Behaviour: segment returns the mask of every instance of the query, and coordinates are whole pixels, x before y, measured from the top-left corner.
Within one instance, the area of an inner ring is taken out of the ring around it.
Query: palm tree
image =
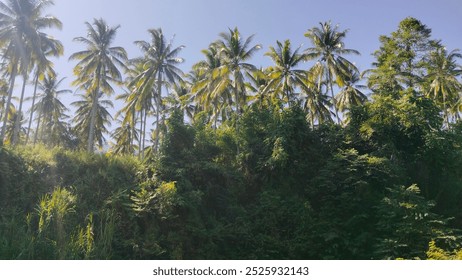
[[[173,41],[167,42],[161,28],[158,29],[148,29],[151,36],[151,41],[136,41],[135,44],[143,51],[144,56],[136,60],[143,65],[143,71],[130,83],[130,87],[134,87],[135,91],[139,94],[146,95],[153,94],[153,100],[155,105],[156,125],[154,145],[155,151],[158,152],[159,142],[159,135],[161,123],[160,115],[162,110],[162,87],[168,88],[171,84],[182,79],[183,73],[177,66],[185,60],[177,56],[184,46],[173,48]]]
[[[306,71],[294,69],[299,63],[306,59],[306,55],[299,53],[300,46],[292,52],[291,45],[289,40],[285,40],[284,43],[277,41],[277,48],[270,46],[270,51],[264,54],[273,60],[274,66],[270,67],[268,88],[273,90],[273,94],[280,95],[282,100],[286,100],[287,103],[291,103],[296,100],[294,94],[295,88],[303,84],[306,77]]]
[[[133,143],[139,139],[138,131],[133,127],[133,123],[118,120],[119,125],[118,126],[111,136],[117,142],[110,148],[114,154],[129,154],[134,155],[137,148],[139,148]]]
[[[7,121],[8,119],[7,124],[5,132],[5,144],[13,144],[13,138],[15,129],[17,125],[16,122],[19,122],[19,128],[20,126],[19,134],[20,139],[24,136],[25,132],[24,128],[22,126],[24,123],[24,118],[23,114],[18,111],[13,105],[8,112]]]
[[[0,140],[4,138],[7,122],[8,112],[10,107],[13,90],[17,74],[20,73],[27,79],[27,72],[31,69],[32,61],[43,61],[45,56],[43,52],[42,46],[47,44],[47,41],[55,41],[51,37],[47,36],[42,30],[46,28],[61,28],[62,24],[58,19],[52,16],[42,16],[45,9],[54,3],[49,0],[36,1],[30,0],[7,0],[6,3],[0,2],[0,46],[3,50],[3,59],[7,60],[8,70],[10,81],[8,96],[7,100],[6,111],[3,117],[3,125],[0,134]],[[24,85],[20,100],[18,116],[21,116],[22,103],[24,94]],[[13,133],[13,139],[17,135],[19,127],[16,125],[16,133]]]
[[[278,102],[270,97],[274,97],[273,90],[268,86],[270,77],[269,73],[272,72],[272,66],[265,69],[261,68],[251,73],[247,74],[248,82],[245,87],[253,94],[249,98],[249,102],[253,103],[257,103],[257,104],[260,109],[265,105],[273,105]]]
[[[172,85],[172,89],[171,93],[170,110],[173,108],[178,108],[182,110],[184,115],[191,120],[194,120],[194,117],[197,111],[196,110],[197,107],[190,103],[190,96],[192,85],[188,80],[184,79]]]
[[[221,112],[232,104],[232,99],[229,84],[229,80],[225,77],[218,75],[217,74],[222,66],[222,61],[216,44],[211,44],[208,49],[201,51],[205,55],[205,59],[193,65],[193,73],[195,77],[191,91],[195,104],[201,107],[203,111],[211,112],[211,117],[210,122],[213,122],[213,127],[217,129],[217,123]]]
[[[327,91],[330,90],[331,97],[338,123],[340,123],[340,119],[334,96],[333,86],[334,82],[340,87],[343,87],[345,83],[345,79],[353,72],[359,72],[355,65],[343,57],[342,55],[349,54],[355,54],[359,55],[359,52],[353,49],[345,49],[343,41],[347,34],[347,30],[342,31],[338,31],[338,26],[332,27],[330,22],[325,22],[320,24],[321,28],[314,27],[306,32],[305,35],[311,42],[313,46],[306,50],[306,56],[310,59],[318,59],[318,61],[323,66],[323,70],[320,74],[327,82]]]
[[[5,105],[6,107],[6,100],[8,96],[8,82],[4,79],[0,79],[0,120],[3,119],[3,114],[6,110]],[[10,105],[10,110],[12,106],[13,107],[14,107],[11,103]]]
[[[85,90],[92,100],[91,102],[92,106],[89,117],[90,117],[87,147],[87,152],[93,152],[94,148],[95,131],[97,124],[97,119],[102,119],[97,115],[98,109],[98,99],[104,94],[112,94],[114,91],[109,82],[121,83],[122,77],[118,67],[126,68],[125,63],[127,60],[127,54],[124,48],[111,46],[115,38],[119,26],[113,27],[109,27],[103,19],[95,19],[93,25],[87,22],[85,23],[88,31],[87,37],[78,37],[73,40],[85,44],[87,49],[83,51],[77,52],[71,55],[70,60],[80,60],[74,68],[74,72],[77,77],[73,85],[79,85],[81,89]]]
[[[323,72],[323,67],[319,64],[317,64],[308,71],[306,78],[304,82],[301,86],[302,96],[302,106],[307,114],[307,119],[313,129],[316,123],[320,124],[332,121],[330,108],[332,104],[330,102],[327,95],[324,93],[323,88],[326,82],[325,81],[319,82],[320,72]]]
[[[42,61],[36,61],[35,72],[34,85],[34,89],[31,108],[34,108],[36,98],[39,81],[44,79],[45,75],[51,76],[55,76],[56,74],[53,68],[53,63],[46,58],[48,56],[53,56],[57,57],[63,54],[64,49],[62,43],[56,40],[47,40],[47,42],[43,47],[45,53],[45,59]],[[27,131],[26,139],[25,143],[28,143],[33,118],[34,110],[30,110],[29,124]]]
[[[126,84],[128,89],[125,93],[118,96],[117,99],[121,99],[125,100],[125,105],[116,115],[117,119],[122,113],[124,116],[122,125],[126,125],[129,124],[135,131],[138,120],[140,125],[139,131],[140,135],[138,139],[139,143],[138,147],[139,149],[139,155],[142,160],[144,158],[144,154],[147,122],[148,116],[153,112],[154,89],[150,90],[140,91],[140,90],[133,81],[141,75],[146,69],[146,68],[143,62],[138,60],[132,60],[129,64],[129,68],[127,74]],[[132,132],[133,135],[135,132]]]
[[[233,92],[235,109],[238,118],[240,117],[242,107],[247,101],[247,96],[245,88],[245,82],[244,73],[252,72],[256,70],[255,66],[246,62],[262,47],[259,44],[252,46],[251,45],[254,35],[249,36],[248,38],[244,40],[236,26],[235,30],[229,29],[229,33],[223,32],[218,35],[222,38],[216,42],[216,44],[223,64],[215,71],[214,76],[221,79],[224,79],[218,86],[225,88],[226,84],[230,86]],[[238,131],[238,126],[235,127]]]
[[[133,131],[129,133],[132,135],[138,134],[136,127],[138,120],[138,112],[140,116],[144,112],[143,108],[140,113],[136,110],[137,102],[137,94],[126,90],[124,94],[120,94],[115,98],[119,100],[124,100],[125,106],[120,110],[116,114],[114,118],[120,122],[120,126],[130,127]],[[130,137],[131,145],[134,146],[134,137]],[[120,116],[123,116],[121,121],[118,120]],[[140,137],[137,137],[136,140],[140,141]],[[142,126],[139,130],[141,132],[142,130]],[[135,154],[135,148],[133,154]]]
[[[81,140],[84,144],[86,139],[91,140],[89,136],[91,129],[91,117],[93,113],[95,116],[93,130],[94,136],[93,141],[97,143],[101,149],[105,143],[105,139],[104,134],[109,132],[107,128],[110,125],[112,118],[107,108],[114,108],[113,103],[109,100],[101,100],[100,97],[104,95],[101,92],[97,98],[87,94],[83,95],[79,94],[81,100],[71,103],[71,105],[77,108],[75,115],[73,119],[74,124],[74,130],[76,134],[81,136]],[[96,108],[96,114],[92,111]],[[96,105],[92,104],[97,101]]]
[[[457,49],[448,53],[445,48],[438,48],[430,54],[428,66],[428,73],[425,78],[430,84],[427,91],[427,96],[433,98],[437,103],[441,104],[446,125],[449,126],[449,104],[456,104],[462,91],[462,83],[456,78],[462,74],[462,68],[456,63],[456,58],[462,58],[462,54]]]
[[[38,87],[39,92],[38,95],[39,100],[38,101],[31,110],[38,112],[36,131],[35,130],[34,144],[35,144],[40,133],[41,140],[51,145],[63,142],[59,139],[66,133],[67,125],[63,120],[69,117],[64,113],[68,110],[63,103],[59,100],[59,95],[68,93],[72,93],[72,91],[67,89],[60,90],[59,87],[65,78],[63,78],[58,81],[55,75],[50,76],[45,76],[42,81],[39,82]]]
[[[362,105],[367,100],[367,96],[361,91],[367,88],[366,86],[357,84],[360,80],[360,75],[356,72],[354,72],[346,78],[344,87],[342,87],[340,91],[335,97],[336,102],[337,102],[336,106],[342,113],[352,108],[352,107]]]

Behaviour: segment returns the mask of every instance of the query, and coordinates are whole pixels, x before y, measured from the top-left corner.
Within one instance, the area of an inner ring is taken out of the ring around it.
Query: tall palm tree
[[[148,31],[151,37],[151,41],[135,41],[135,43],[145,55],[135,61],[142,63],[144,71],[134,78],[130,85],[140,94],[154,94],[153,99],[155,107],[156,124],[154,146],[156,152],[158,151],[161,120],[160,116],[163,104],[162,87],[168,88],[171,84],[182,79],[183,72],[176,66],[184,61],[183,58],[178,57],[179,52],[185,47],[182,46],[174,48],[172,40],[168,42],[160,28],[158,29],[149,29]]]
[[[306,77],[306,71],[294,69],[298,64],[306,59],[306,54],[300,54],[299,52],[300,46],[292,52],[291,48],[291,44],[289,40],[285,40],[284,43],[277,41],[277,47],[270,46],[270,51],[264,54],[273,60],[274,65],[271,67],[271,71],[269,73],[269,79],[268,88],[273,90],[273,94],[281,95],[281,99],[285,99],[287,103],[291,103],[296,100],[294,95],[295,91],[295,88],[303,84]]]
[[[112,44],[115,38],[119,26],[113,27],[109,27],[103,19],[94,19],[93,24],[86,22],[88,32],[87,37],[76,37],[74,40],[83,44],[86,46],[86,50],[74,53],[70,56],[69,60],[80,60],[74,68],[74,72],[77,77],[73,84],[85,90],[92,100],[91,102],[92,106],[89,117],[90,117],[87,147],[87,152],[93,152],[94,148],[96,123],[98,118],[98,99],[104,94],[112,94],[114,90],[109,82],[122,83],[122,75],[118,68],[126,68],[125,63],[128,59],[125,49],[121,47],[113,47]]]
[[[75,115],[73,119],[75,133],[81,136],[82,143],[90,140],[89,136],[92,124],[91,121],[91,115],[93,114],[96,116],[94,120],[93,129],[94,136],[93,141],[97,143],[101,149],[106,142],[104,135],[109,132],[107,128],[111,123],[112,118],[107,108],[113,108],[114,106],[110,100],[101,100],[100,97],[104,95],[100,93],[97,99],[91,95],[85,94],[87,95],[78,94],[81,99],[70,104],[77,108]],[[92,102],[97,102],[96,107]],[[92,111],[96,108],[96,114]],[[88,143],[86,143],[86,144],[88,148]]]
[[[44,79],[45,75],[51,76],[55,76],[56,74],[53,68],[53,63],[46,58],[49,56],[53,56],[57,57],[63,54],[64,50],[63,46],[60,41],[54,40],[47,40],[43,46],[43,50],[45,54],[44,60],[39,60],[35,62],[35,66],[34,89],[31,108],[34,108],[36,98],[39,81]],[[28,126],[26,138],[26,145],[28,142],[33,118],[34,110],[30,110],[29,124]]]
[[[234,105],[237,118],[240,116],[242,107],[247,101],[247,96],[245,86],[245,73],[256,71],[256,66],[246,62],[262,47],[259,44],[251,46],[254,35],[249,36],[247,39],[243,39],[237,27],[235,29],[231,29],[227,32],[223,32],[218,35],[222,38],[216,42],[219,53],[222,60],[222,65],[213,74],[221,79],[225,78],[220,85],[223,89],[225,85],[229,85],[231,87],[234,97]]]
[[[6,112],[3,117],[3,125],[0,134],[0,140],[4,138],[7,122],[8,112],[10,107],[13,90],[17,74],[21,73],[25,78],[27,73],[31,68],[31,61],[40,61],[44,60],[44,55],[42,47],[48,40],[52,41],[55,40],[43,33],[43,29],[50,28],[61,28],[62,24],[58,19],[52,16],[43,16],[43,13],[46,8],[54,4],[53,1],[47,0],[38,1],[30,0],[7,0],[6,3],[0,2],[0,46],[3,50],[3,59],[7,60],[8,70],[10,81],[9,89],[6,108]],[[24,92],[24,85],[19,106],[19,111],[21,111]],[[12,137],[15,138],[15,132]],[[16,115],[20,116],[21,112]]]
[[[302,106],[307,114],[307,119],[313,129],[316,124],[320,124],[333,121],[331,117],[332,113],[330,109],[329,109],[332,105],[327,95],[323,89],[326,85],[326,81],[319,81],[320,74],[323,70],[322,64],[317,64],[310,69],[307,73],[306,79],[301,87],[302,97]]]
[[[63,121],[69,117],[64,113],[68,110],[64,104],[60,101],[59,96],[66,93],[70,94],[73,91],[66,89],[58,89],[65,78],[58,80],[54,74],[50,76],[45,76],[42,81],[38,84],[38,101],[31,110],[38,112],[36,131],[35,130],[34,145],[37,140],[40,133],[42,141],[51,145],[62,142],[59,138],[66,133],[67,124]]]
[[[228,107],[231,106],[232,100],[228,79],[217,74],[222,66],[222,60],[216,44],[211,44],[208,49],[201,51],[205,55],[205,59],[193,65],[193,73],[196,78],[191,89],[191,91],[195,104],[199,105],[203,110],[211,113],[211,117],[210,122],[213,123],[213,127],[217,129],[217,123],[221,114],[220,113]]]
[[[449,125],[449,114],[450,104],[454,104],[458,102],[459,96],[462,92],[462,84],[457,78],[462,75],[462,70],[461,66],[457,64],[456,59],[458,58],[462,58],[462,54],[457,49],[448,53],[445,48],[438,48],[430,54],[428,66],[428,73],[425,78],[428,81],[429,85],[427,92],[427,96],[433,98],[437,103],[441,105],[445,122],[448,127]]]
[[[114,117],[119,122],[120,122],[120,126],[130,127],[132,130],[131,135],[138,135],[138,131],[136,127],[139,117],[139,115],[143,114],[144,110],[143,108],[139,113],[137,110],[137,94],[129,91],[125,90],[125,93],[117,95],[116,99],[120,100],[124,100],[125,104],[123,108],[118,111]],[[141,138],[137,136],[136,139],[134,137],[130,137],[131,143],[133,147],[135,146],[134,142],[135,140],[140,141]],[[122,116],[122,120],[119,121],[119,116]],[[141,132],[143,127],[138,130]],[[135,155],[136,147],[133,152]]]
[[[346,36],[348,30],[339,31],[337,26],[332,27],[331,22],[320,23],[320,27],[314,27],[308,30],[305,35],[311,42],[313,46],[307,49],[306,52],[307,58],[312,59],[317,59],[323,67],[323,71],[320,73],[324,78],[327,83],[328,88],[325,90],[330,90],[331,97],[338,123],[340,123],[340,119],[334,95],[333,84],[336,83],[339,87],[343,87],[345,83],[345,79],[351,72],[359,72],[355,65],[342,56],[346,54],[360,54],[357,50],[344,48],[344,43],[343,41]]]

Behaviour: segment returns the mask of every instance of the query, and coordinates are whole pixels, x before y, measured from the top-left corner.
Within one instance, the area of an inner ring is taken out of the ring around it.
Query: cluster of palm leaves
[[[272,66],[259,69],[249,61],[262,46],[252,43],[254,36],[243,38],[237,27],[219,34],[219,38],[203,51],[204,59],[193,65],[192,70],[186,74],[178,67],[184,61],[179,55],[184,46],[174,47],[173,40],[167,39],[161,28],[148,30],[150,41],[135,41],[142,53],[141,57],[129,59],[124,47],[112,46],[119,26],[111,27],[101,18],[87,24],[87,36],[74,38],[86,48],[71,55],[70,60],[76,61],[73,85],[77,87],[79,101],[73,102],[76,112],[70,125],[67,109],[59,99],[59,95],[71,91],[58,89],[63,79],[58,79],[49,57],[63,55],[63,45],[42,31],[46,28],[61,28],[61,23],[56,17],[42,15],[46,8],[54,3],[49,0],[9,0],[0,3],[0,42],[3,78],[0,84],[0,117],[2,122],[0,139],[11,144],[43,142],[54,146],[72,142],[92,153],[96,147],[104,147],[109,133],[114,141],[111,150],[115,153],[139,154],[142,158],[146,152],[158,152],[166,121],[172,108],[182,109],[189,121],[193,122],[200,116],[204,116],[211,127],[216,128],[225,123],[232,125],[239,132],[238,119],[248,106],[271,107],[281,110],[290,106],[300,106],[306,113],[306,118],[312,127],[327,122],[341,124],[348,121],[348,110],[366,102],[365,87],[359,84],[362,77],[357,67],[343,56],[360,53],[343,45],[347,32],[326,21],[304,33],[311,45],[308,49],[293,48],[289,40],[279,41],[264,54],[274,62]],[[462,57],[457,50],[449,53],[443,48],[438,48],[427,58],[429,66],[425,73],[425,93],[441,105],[446,122],[457,119],[462,108],[460,96],[462,87],[457,77],[461,75],[461,69],[455,60]],[[385,82],[389,65],[369,71],[369,88],[374,92],[382,92],[385,86],[390,92],[401,89],[411,75],[397,75],[394,71]],[[27,121],[23,111],[25,85],[31,81],[35,85],[27,128],[23,127]],[[125,104],[113,119],[108,109],[114,107],[110,98],[116,87],[125,89],[125,93],[117,96]],[[20,94],[13,96],[14,84],[19,75],[23,81]],[[111,132],[109,127],[114,119],[118,126]],[[311,62],[311,67],[302,67],[303,62]],[[381,85],[377,86],[376,79],[381,79]]]
[[[256,103],[260,106],[277,106],[281,108],[288,106],[300,106],[306,110],[308,119],[312,126],[325,122],[332,121],[334,115],[340,124],[340,112],[344,112],[351,106],[362,104],[367,99],[365,95],[356,84],[359,80],[359,71],[353,64],[343,57],[344,54],[360,54],[356,51],[344,48],[343,40],[346,35],[346,31],[339,31],[337,26],[333,27],[329,21],[309,30],[305,35],[314,46],[302,51],[299,47],[293,50],[289,39],[283,42],[277,41],[276,47],[270,46],[269,51],[264,54],[272,60],[273,65],[265,69],[258,69],[253,65],[247,62],[261,46],[257,45],[251,46],[252,35],[244,40],[241,36],[237,28],[226,33],[220,33],[221,40],[211,44],[208,49],[203,51],[206,59],[194,65],[193,70],[188,76],[191,87],[190,93],[191,99],[198,111],[207,111],[214,126],[229,119],[234,114],[238,117],[242,110],[247,104]],[[300,64],[307,61],[315,61],[315,65],[307,70],[298,68]],[[334,95],[334,87],[341,89],[338,94]]]

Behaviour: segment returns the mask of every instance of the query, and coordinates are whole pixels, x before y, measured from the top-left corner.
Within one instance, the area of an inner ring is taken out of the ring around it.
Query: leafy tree
[[[455,251],[453,252],[449,252],[442,249],[437,246],[435,241],[432,240],[429,244],[429,248],[427,252],[426,251],[427,259],[430,260],[462,260],[462,250]]]
[[[88,32],[87,37],[76,37],[74,40],[83,44],[88,48],[86,50],[77,52],[70,56],[69,60],[80,60],[74,68],[74,72],[77,77],[73,84],[86,91],[88,96],[90,96],[92,105],[89,116],[90,119],[88,129],[90,130],[84,135],[88,135],[87,148],[87,152],[93,152],[95,139],[102,145],[101,136],[95,138],[97,127],[97,119],[107,119],[107,116],[97,116],[97,112],[102,112],[105,110],[99,110],[98,106],[100,97],[104,94],[110,94],[114,91],[109,82],[121,82],[122,77],[118,67],[125,68],[125,61],[127,61],[127,54],[124,48],[112,46],[117,31],[119,26],[113,27],[109,27],[103,19],[95,19],[93,24],[86,22]],[[101,129],[102,122],[101,121],[99,129]]]
[[[431,211],[434,205],[431,201],[425,200],[420,194],[420,190],[415,184],[408,187],[398,187],[389,189],[389,193],[378,206],[378,213],[381,218],[377,225],[380,237],[376,245],[376,253],[378,257],[385,259],[408,258],[406,259],[419,258],[424,258],[425,250],[431,240],[439,239],[443,241],[456,238],[443,226],[449,221]]]
[[[394,96],[395,98],[399,97],[400,90],[406,88],[418,89],[422,82],[422,79],[425,75],[426,62],[425,61],[431,51],[440,46],[439,42],[431,39],[431,29],[415,18],[409,17],[400,22],[397,30],[392,32],[391,36],[381,36],[380,39],[381,44],[380,49],[375,52],[376,61],[369,77],[368,85],[375,93],[388,94]]]

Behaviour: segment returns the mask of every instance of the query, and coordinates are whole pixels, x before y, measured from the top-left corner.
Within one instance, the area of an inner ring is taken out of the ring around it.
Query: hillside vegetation
[[[397,102],[396,107],[382,106],[376,101],[355,112],[349,125],[344,128],[334,125],[326,125],[311,129],[301,110],[290,108],[277,113],[268,108],[252,107],[241,116],[239,133],[224,126],[215,130],[199,123],[195,125],[184,124],[181,112],[175,112],[167,122],[165,138],[158,155],[142,163],[131,156],[118,156],[67,151],[61,148],[30,147],[2,148],[0,155],[0,209],[0,259],[82,259],[352,259],[425,258],[441,251],[438,256],[448,256],[460,245],[461,211],[461,132],[434,130],[430,124],[442,120],[437,116],[426,116],[420,100],[405,102]],[[365,124],[375,132],[363,132]],[[409,122],[409,119],[422,119],[420,123]],[[377,113],[387,117],[378,121]],[[408,110],[400,111],[399,106],[407,106]],[[236,154],[237,142],[241,150]]]
[[[360,53],[345,46],[346,31],[328,21],[307,29],[303,35],[308,44],[306,49],[292,46],[291,40],[277,41],[263,53],[273,63],[265,69],[252,64],[252,58],[263,49],[252,36],[244,37],[237,27],[223,32],[202,52],[204,59],[195,63],[187,73],[181,70],[183,45],[176,46],[159,27],[147,30],[148,41],[137,40],[141,55],[131,59],[123,46],[114,46],[118,28],[98,19],[85,23],[87,34],[73,39],[83,48],[67,58],[73,65],[72,90],[64,89],[51,61],[63,55],[65,45],[45,33],[49,28],[62,28],[62,23],[46,11],[54,2],[49,0],[2,0],[0,8],[0,259],[413,259],[460,259],[462,255],[462,71],[460,50],[447,50],[441,40],[433,38],[429,27],[413,17],[403,19],[392,34],[379,36],[379,49],[374,52],[372,67],[362,72],[349,58]],[[61,101],[62,95],[76,92],[73,115]],[[111,115],[114,98],[118,100],[116,115]],[[33,93],[26,93],[27,84],[33,84]],[[30,111],[24,105],[30,101]]]

